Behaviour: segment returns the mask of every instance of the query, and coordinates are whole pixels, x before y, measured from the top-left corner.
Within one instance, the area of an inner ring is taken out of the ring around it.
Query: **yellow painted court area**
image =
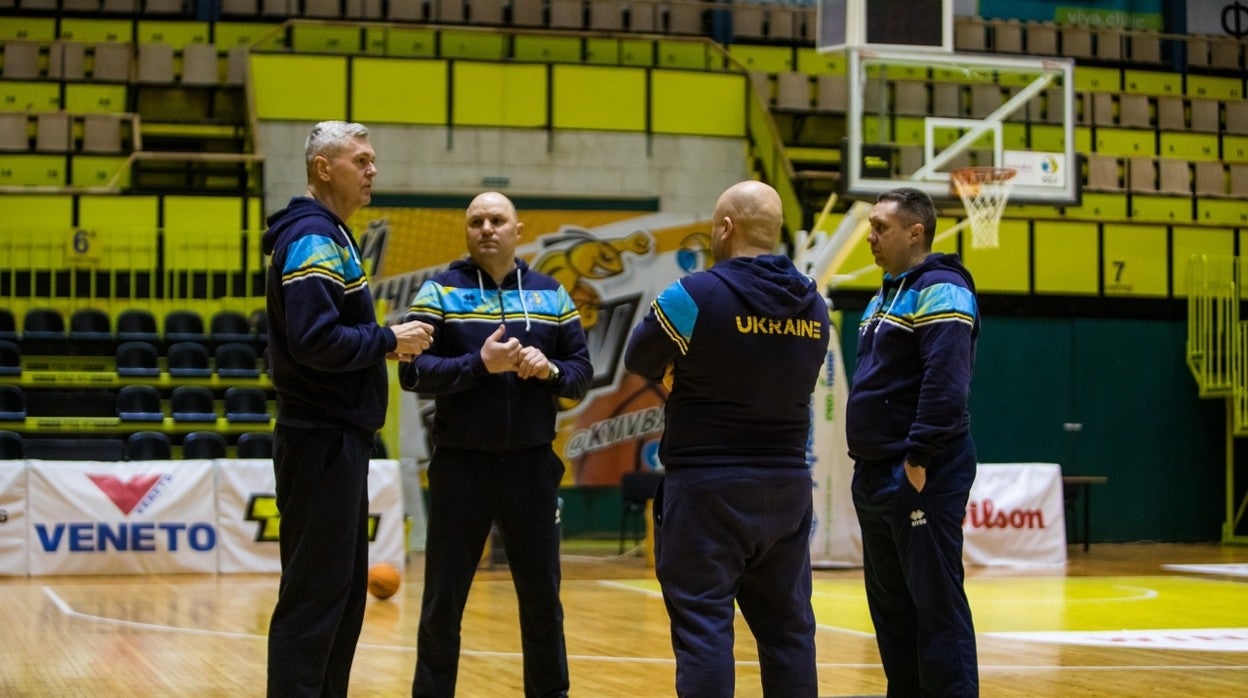
[[[1155,576],[972,578],[965,583],[978,633],[1189,629],[1212,628],[1248,628],[1248,583],[1195,577],[1159,575]],[[813,589],[813,604],[820,627],[869,634],[873,632],[861,579],[816,580]],[[618,584],[656,592],[660,589],[656,580],[629,580]]]

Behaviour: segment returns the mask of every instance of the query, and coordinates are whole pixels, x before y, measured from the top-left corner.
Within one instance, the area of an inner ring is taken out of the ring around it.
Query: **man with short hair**
[[[869,216],[869,242],[876,261],[885,273],[881,290],[868,302],[858,329],[857,363],[846,409],[847,444],[855,463],[852,492],[862,533],[867,599],[891,696],[978,696],[976,640],[964,583],[962,523],[977,467],[976,449],[969,430],[968,399],[980,323],[973,279],[956,255],[931,253],[937,212],[928,194],[909,187],[881,193]]]
[[[278,404],[273,443],[282,573],[278,597],[269,628],[268,696],[346,696],[353,657],[362,624],[366,599],[368,551],[368,466],[376,432],[384,423],[388,397],[387,355],[417,355],[430,345],[433,328],[419,321],[388,327],[379,326],[358,247],[344,221],[369,201],[377,167],[367,128],[334,120],[315,125],[306,142],[307,192],[270,217],[262,242],[264,254],[272,256],[267,279],[268,362]]]
[[[763,695],[778,698],[812,698],[818,694],[809,543],[813,512],[812,479],[807,460],[807,444],[811,426],[811,395],[830,340],[828,309],[814,282],[797,271],[790,259],[773,253],[780,241],[783,208],[777,191],[762,182],[745,181],[728,188],[715,204],[710,238],[715,264],[711,269],[686,276],[661,292],[631,336],[623,358],[627,369],[655,382],[671,368],[673,384],[665,407],[665,428],[659,453],[666,472],[656,502],[656,572],[669,614],[679,696],[732,696],[735,688],[734,622],[737,605],[757,640]]]
[[[414,297],[406,318],[424,321],[436,328],[438,343],[410,363],[400,363],[400,380],[405,389],[434,396],[433,453],[428,471],[429,502],[424,581],[412,696],[454,696],[457,679],[461,620],[473,578],[493,522],[498,524],[518,598],[524,667],[524,694],[531,697],[567,696],[569,683],[560,589],[559,531],[556,518],[563,463],[553,450],[558,398],[581,399],[589,388],[593,372],[578,311],[567,291],[553,278],[532,270],[514,255],[522,229],[514,204],[499,192],[486,192],[474,198],[465,212],[467,256],[425,282]]]

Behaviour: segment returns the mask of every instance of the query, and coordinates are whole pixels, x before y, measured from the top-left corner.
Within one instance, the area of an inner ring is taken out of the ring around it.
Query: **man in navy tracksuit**
[[[262,241],[263,252],[272,257],[267,276],[268,363],[279,403],[273,437],[282,572],[278,597],[269,628],[268,696],[346,696],[350,671],[364,613],[367,586],[368,524],[367,475],[375,431],[383,425],[388,397],[387,354],[418,354],[430,344],[432,327],[419,321],[387,328],[379,325],[356,243],[343,222],[370,200],[375,156],[365,126],[335,121],[316,124],[306,143],[307,195],[292,198],[288,207],[272,215]]]
[[[886,271],[882,288],[866,307],[859,329],[856,369],[848,398],[846,421],[849,450],[855,461],[852,491],[862,532],[867,597],[891,697],[978,696],[976,639],[964,585],[962,521],[977,467],[976,450],[969,431],[968,401],[979,321],[973,280],[956,255],[931,253],[936,214],[931,199],[920,190],[905,188],[882,193],[871,211],[869,241],[877,263]]]
[[[827,306],[812,281],[798,272],[787,258],[771,254],[779,242],[782,219],[780,196],[766,184],[750,181],[731,186],[717,201],[711,234],[715,266],[673,283],[658,296],[646,318],[634,329],[624,355],[627,369],[657,382],[670,366],[674,375],[659,454],[666,471],[660,495],[656,499],[656,571],[670,619],[679,697],[729,697],[735,692],[734,603],[738,604],[757,641],[764,695],[795,698],[817,696],[809,543],[812,519],[812,481],[807,462],[811,394],[826,354],[829,331]]]
[[[460,647],[460,624],[473,577],[493,521],[498,523],[519,603],[526,697],[566,696],[569,684],[561,605],[557,497],[564,464],[552,450],[558,397],[580,398],[588,391],[593,372],[578,311],[566,290],[553,278],[532,270],[514,254],[522,228],[511,200],[496,191],[477,195],[466,211],[466,234],[469,259],[460,260],[421,285],[406,316],[435,326],[437,342],[411,363],[400,363],[400,380],[405,389],[434,396],[433,453],[428,472],[429,504],[423,592],[413,696],[454,696]]]

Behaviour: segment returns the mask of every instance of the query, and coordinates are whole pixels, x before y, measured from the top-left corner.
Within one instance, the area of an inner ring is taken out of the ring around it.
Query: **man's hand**
[[[925,486],[927,473],[925,467],[912,465],[908,460],[904,462],[904,469],[907,478],[917,492],[922,492]]]
[[[489,373],[498,373],[517,370],[520,360],[521,345],[517,337],[502,341],[506,331],[505,325],[500,325],[485,341],[480,351],[480,355]]]
[[[434,327],[425,322],[417,321],[411,321],[390,327],[397,339],[395,351],[387,354],[387,358],[395,358],[401,361],[409,361],[429,347],[433,340]]]
[[[541,350],[533,346],[526,346],[519,351],[519,362],[516,368],[516,372],[520,378],[538,378],[546,381],[550,376],[550,362]]]

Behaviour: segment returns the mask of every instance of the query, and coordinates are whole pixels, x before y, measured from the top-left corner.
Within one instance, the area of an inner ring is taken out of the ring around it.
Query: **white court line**
[[[1168,570],[1225,576],[1248,577],[1248,563],[1224,563],[1222,564],[1163,564],[1162,568]]]
[[[1248,628],[1205,628],[1201,629],[1153,629],[1102,631],[1049,631],[984,633],[989,636],[1019,641],[1116,648],[1191,651],[1248,652]],[[1239,667],[1248,670],[1248,665]]]
[[[163,632],[251,640],[265,640],[267,635],[154,624],[100,616],[77,611],[50,587],[42,586],[42,591],[64,616],[84,621]],[[1248,666],[1203,665],[1097,666],[1032,665],[990,665],[980,664],[980,671],[1120,671],[1126,668],[1136,671],[1173,671],[1177,670],[1196,671],[1219,670],[1248,671]],[[674,664],[673,657],[631,657],[600,655],[580,655],[570,654],[568,661],[617,663]],[[460,654],[465,656],[522,659],[523,653],[462,649]],[[826,669],[870,669],[881,668],[878,663],[839,663],[821,662],[816,666]],[[372,649],[414,653],[416,647],[369,643],[360,643],[358,647]],[[654,596],[662,596],[658,592],[600,579],[599,584]],[[820,625],[820,629],[869,636],[874,634]],[[737,666],[755,666],[757,661],[736,661]],[[989,635],[1005,637],[1004,633],[985,633]]]
[[[94,615],[76,611],[53,590],[47,586],[42,586],[42,590],[65,616],[81,620],[119,626],[195,635],[203,635],[241,639],[264,639],[266,635],[174,626],[160,625]]]

